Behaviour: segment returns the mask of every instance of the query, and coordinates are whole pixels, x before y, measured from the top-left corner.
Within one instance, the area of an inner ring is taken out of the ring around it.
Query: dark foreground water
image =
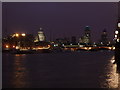
[[[112,63],[114,60],[114,52],[110,51],[86,52],[82,51],[82,52],[60,53],[52,53],[32,54],[3,54],[3,80],[3,88],[105,88],[119,88],[120,86],[119,72],[118,74],[116,71],[116,64],[112,64]]]

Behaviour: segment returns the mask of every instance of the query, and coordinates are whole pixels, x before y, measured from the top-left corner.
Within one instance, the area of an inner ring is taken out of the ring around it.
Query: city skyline
[[[85,26],[90,26],[92,40],[94,41],[98,41],[103,30],[104,30],[105,27],[108,33],[108,36],[111,40],[114,36],[114,33],[116,26],[115,24],[117,19],[117,2],[110,3],[110,2],[104,3],[106,2],[100,3],[94,2],[88,2],[82,3],[84,2],[74,3],[72,2],[71,4],[70,2],[64,3],[66,2],[62,3],[57,2],[57,3],[50,2],[44,3],[45,2],[35,3],[5,3],[7,2],[3,3],[3,37],[7,30],[8,35],[9,33],[20,32],[31,33],[35,35],[38,31],[40,27],[42,27],[46,35],[48,40],[50,40],[50,33],[52,38],[53,39],[61,37],[68,37],[75,36],[78,38],[80,38],[84,33]],[[6,19],[7,16],[7,21]],[[6,27],[7,25],[7,29]]]

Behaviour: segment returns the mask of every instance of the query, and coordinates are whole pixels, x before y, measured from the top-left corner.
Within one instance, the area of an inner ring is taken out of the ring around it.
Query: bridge
[[[95,47],[91,46],[79,47],[77,45],[77,47],[70,45],[72,46],[64,46],[64,50],[69,50],[73,51],[82,50],[90,51],[99,50],[115,50],[115,47],[114,46],[110,47],[109,45],[109,47],[105,46],[97,46]]]

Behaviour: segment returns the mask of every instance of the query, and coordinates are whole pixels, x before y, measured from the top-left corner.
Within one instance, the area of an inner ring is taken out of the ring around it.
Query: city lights
[[[113,50],[115,50],[115,47],[113,47]]]
[[[10,3],[6,2],[8,0],[3,0],[2,6],[3,16],[2,20],[3,24],[1,30],[2,30],[0,40],[1,40],[0,45],[1,54],[2,58],[1,66],[2,74],[2,79],[0,83],[3,89],[10,88],[42,88],[94,88],[116,89],[120,90],[120,1],[116,2],[105,3],[100,1],[101,2],[75,2],[52,2],[42,3],[44,2],[36,3],[26,3],[27,0],[23,3],[13,3],[15,2]]]
[[[84,49],[87,50],[89,48],[85,47]]]
[[[6,48],[9,48],[8,44],[7,46],[6,44]]]
[[[90,46],[89,49],[92,49]]]
[[[16,49],[19,49],[19,46],[16,46]]]
[[[112,47],[109,47],[109,49],[112,49]]]
[[[80,49],[85,50],[89,50],[87,51],[91,50],[90,51],[99,49],[100,48],[104,49],[105,48],[110,50],[114,50],[113,46],[109,46],[110,44],[113,45],[112,44],[109,40],[109,42],[106,41],[105,43],[104,40],[100,39],[102,40],[98,43],[92,42],[94,43],[88,42],[90,37],[81,38],[80,41],[77,42],[75,41],[76,39],[72,37],[71,41],[68,39],[64,39],[60,38],[60,40],[58,37],[58,41],[56,38],[56,41],[48,41],[50,42],[45,41],[45,37],[46,37],[43,31],[43,30],[40,29],[40,31],[38,31],[38,33],[35,38],[32,34],[33,38],[31,40],[31,35],[29,38],[29,34],[21,33],[15,33],[11,35],[11,36],[13,40],[13,41],[9,43],[8,41],[7,45],[8,44],[7,46],[5,42],[4,46],[5,44],[4,50],[13,50],[11,49],[18,51],[28,51],[28,53],[30,49],[30,53],[32,49],[33,50],[38,51],[46,49],[51,50],[51,51],[55,49],[61,49],[61,51],[64,50],[68,50],[73,51],[82,50]],[[120,32],[116,30],[115,32],[115,36],[114,41],[115,39],[118,43],[119,42],[118,35],[116,35]],[[85,28],[85,35],[89,33],[90,34],[88,29],[90,28],[87,28],[87,31]],[[103,34],[106,39],[106,33],[105,36],[103,32],[102,34],[102,36]],[[107,31],[105,30],[102,31],[105,32]],[[17,39],[14,37],[18,37]],[[36,43],[35,41],[36,39]],[[23,37],[25,38],[22,38]]]
[[[26,34],[24,33],[20,34],[23,36],[26,36]]]
[[[18,37],[19,37],[19,34],[16,33],[15,36]]]

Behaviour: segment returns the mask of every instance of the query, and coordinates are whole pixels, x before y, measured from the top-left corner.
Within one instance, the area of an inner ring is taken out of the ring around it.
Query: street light
[[[119,33],[117,29],[115,32],[115,34],[118,34]]]
[[[119,42],[120,34],[120,21],[118,21],[118,31],[116,31],[116,33],[118,37],[117,38],[117,42]]]

